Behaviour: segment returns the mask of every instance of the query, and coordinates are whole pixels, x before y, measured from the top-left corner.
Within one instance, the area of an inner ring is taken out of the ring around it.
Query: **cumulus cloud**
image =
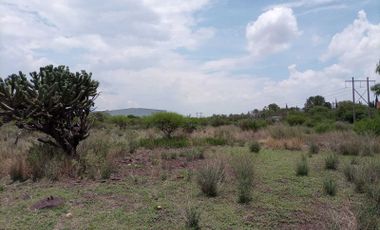
[[[347,68],[356,69],[360,71],[358,74],[368,74],[372,75],[378,58],[380,53],[380,24],[371,24],[368,20],[365,12],[362,10],[358,12],[357,20],[356,18],[353,23],[349,25],[341,32],[334,35],[331,40],[326,53],[322,55],[321,59],[325,61],[334,58],[338,60],[341,65]]]
[[[277,7],[267,11],[259,16],[257,20],[248,24],[246,30],[246,36],[248,43],[248,49],[253,56],[263,56],[281,51],[287,49],[292,41],[299,36],[301,32],[298,29],[296,17],[295,17],[291,8],[281,7]]]
[[[255,21],[249,22],[246,28],[246,33],[247,49],[248,53],[240,57],[219,59],[210,61],[204,64],[203,69],[211,71],[224,71],[242,67],[248,66],[258,60],[262,59],[267,56],[288,49],[293,41],[302,33],[298,28],[297,21],[291,8],[283,7],[276,7],[261,14]]]
[[[285,76],[283,80],[274,80],[270,78],[230,73],[230,69],[250,64],[259,59],[287,49],[300,34],[296,18],[290,8],[283,7],[270,9],[248,24],[246,28],[247,54],[236,58],[230,57],[205,63],[187,59],[185,55],[179,52],[177,48],[196,49],[214,34],[215,29],[199,26],[199,20],[195,14],[211,4],[206,0],[183,1],[179,0],[132,0],[122,1],[118,0],[86,2],[73,0],[48,2],[40,1],[3,0],[0,4],[0,71],[3,76],[21,70],[28,72],[46,64],[67,64],[74,70],[85,69],[92,72],[94,77],[101,82],[100,86],[101,94],[96,103],[97,109],[113,109],[131,107],[146,107],[171,110],[186,114],[200,112],[205,114],[220,113],[240,113],[275,102],[281,105],[302,105],[308,96],[334,90],[338,87],[344,87],[343,80],[358,71],[371,70],[371,65],[377,62],[380,25],[370,23],[363,12],[359,13],[358,18],[339,33],[333,36],[324,58],[331,61],[336,60],[335,64],[319,69],[300,70],[295,65],[289,66],[289,76]],[[340,44],[346,44],[346,49]]]

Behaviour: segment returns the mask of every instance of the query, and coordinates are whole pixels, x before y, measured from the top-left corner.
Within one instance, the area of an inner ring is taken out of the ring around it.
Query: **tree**
[[[184,122],[184,118],[183,116],[176,113],[170,112],[160,112],[152,115],[151,116],[148,120],[149,124],[157,128],[162,131],[167,138],[171,138],[172,137],[172,133],[181,126],[182,126]]]
[[[331,104],[325,101],[325,98],[322,96],[318,95],[316,96],[312,96],[308,98],[305,104],[304,109],[306,111],[310,110],[312,107],[317,106],[323,106],[329,108],[331,108]]]
[[[77,157],[76,148],[81,141],[88,137],[89,125],[88,117],[97,95],[98,82],[91,79],[92,74],[84,71],[74,73],[70,72],[69,68],[64,66],[53,67],[51,64],[47,66],[40,68],[39,72],[34,72],[30,73],[30,80],[20,70],[19,74],[13,74],[4,80],[0,77],[0,116],[4,122],[15,121],[17,128],[35,131],[39,131],[48,135],[49,139],[39,139],[41,142],[60,147],[70,156],[75,158]]]
[[[375,84],[375,85],[371,87],[371,91],[372,91],[376,94],[374,95],[380,96],[380,84]],[[375,70],[375,74],[376,73],[380,75],[380,60],[379,63],[378,62],[377,66]]]

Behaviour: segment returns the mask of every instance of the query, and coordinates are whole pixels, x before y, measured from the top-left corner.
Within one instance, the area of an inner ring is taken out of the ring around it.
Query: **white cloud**
[[[9,1],[0,2],[0,69],[2,74],[8,74],[22,70],[26,72],[47,64],[69,64],[72,70],[85,69],[92,72],[95,79],[100,80],[102,93],[95,105],[100,109],[111,109],[131,107],[146,107],[167,109],[183,113],[203,112],[204,114],[221,113],[240,113],[275,102],[281,105],[302,105],[308,96],[334,90],[338,87],[344,86],[343,80],[359,71],[369,71],[377,61],[379,50],[379,25],[371,24],[363,13],[350,25],[333,37],[325,56],[326,60],[337,60],[336,64],[317,70],[310,69],[301,71],[294,66],[289,66],[289,76],[282,80],[275,81],[264,77],[232,74],[228,71],[232,68],[248,65],[261,58],[287,49],[300,33],[296,18],[291,9],[282,7],[268,10],[260,15],[256,21],[249,23],[246,29],[247,53],[241,57],[220,59],[205,63],[189,60],[176,50],[180,48],[195,49],[214,34],[214,28],[201,27],[195,13],[209,6],[209,1],[203,0],[183,1],[179,0],[109,1],[94,1],[91,5],[87,2],[74,0],[47,2],[34,0],[26,1]]]
[[[355,19],[353,23],[348,26],[341,32],[334,35],[329,45],[326,53],[320,58],[325,61],[334,58],[338,60],[341,65],[347,68],[358,70],[358,74],[363,73],[372,75],[374,71],[375,65],[380,56],[380,24],[371,24],[368,20],[365,11],[359,11],[357,19]]]
[[[246,27],[246,31],[247,49],[248,53],[240,57],[219,59],[210,61],[204,64],[203,69],[210,71],[218,71],[222,70],[224,71],[250,65],[259,59],[261,59],[269,55],[283,51],[289,48],[291,44],[302,32],[298,29],[297,20],[291,8],[283,7],[276,7],[261,14],[256,20],[249,23]]]
[[[292,9],[283,7],[278,7],[267,11],[259,16],[257,20],[248,24],[246,30],[246,36],[248,43],[248,49],[253,56],[263,56],[281,51],[287,49],[292,41],[299,36],[301,32],[298,29],[296,17],[294,15]]]

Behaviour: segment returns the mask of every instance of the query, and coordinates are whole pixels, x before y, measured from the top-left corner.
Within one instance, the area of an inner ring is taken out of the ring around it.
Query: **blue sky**
[[[367,76],[379,81],[373,70],[380,57],[380,2],[376,0],[351,1],[321,0],[262,1],[234,0],[127,0],[93,1],[63,0],[59,1],[35,0],[26,1],[16,0],[1,0],[0,5],[0,76],[4,77],[20,70],[28,73],[48,64],[67,65],[74,71],[84,69],[93,73],[93,77],[101,82],[101,94],[96,103],[97,110],[136,107],[164,109],[186,114],[239,113],[262,107],[273,102],[283,106],[302,106],[308,96],[322,94],[329,100],[350,100],[350,90],[343,82],[353,76],[360,78]]]

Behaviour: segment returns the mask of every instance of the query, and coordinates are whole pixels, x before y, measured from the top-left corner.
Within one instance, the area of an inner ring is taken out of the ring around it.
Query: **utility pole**
[[[355,105],[355,81],[353,76],[352,79],[352,88],[353,104],[353,122],[354,124],[356,120]]]
[[[353,122],[357,121],[356,120],[355,101],[355,94],[356,94],[363,100],[367,103],[368,107],[368,115],[370,118],[370,107],[371,103],[370,98],[370,83],[375,83],[375,80],[370,80],[367,76],[366,80],[355,80],[353,76],[351,80],[347,80],[345,81],[346,83],[350,82],[352,85],[352,93],[353,111]],[[355,82],[360,82],[358,83],[366,82],[367,86],[366,88],[367,92],[367,99],[364,98],[355,88]]]

